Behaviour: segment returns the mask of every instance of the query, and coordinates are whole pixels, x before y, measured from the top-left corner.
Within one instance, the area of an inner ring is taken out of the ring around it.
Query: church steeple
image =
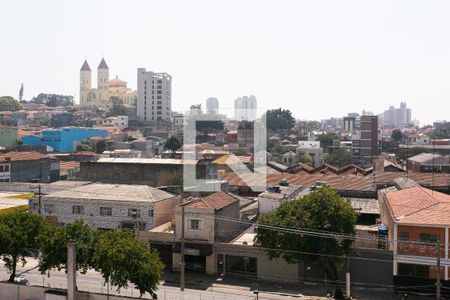
[[[103,57],[97,69],[109,69],[107,63],[106,65],[106,61],[104,59]]]
[[[91,70],[87,61],[88,60],[85,60],[80,70],[81,71],[88,71],[90,72]]]

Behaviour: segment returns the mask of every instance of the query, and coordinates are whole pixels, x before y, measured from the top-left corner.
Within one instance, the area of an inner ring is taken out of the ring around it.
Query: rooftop
[[[418,163],[422,163],[427,162],[433,159],[433,158],[437,158],[441,156],[439,154],[427,153],[423,153],[416,155],[407,159],[410,161],[416,162]]]
[[[161,190],[145,185],[108,184],[100,183],[89,183],[60,191],[52,192],[45,197],[48,198],[83,199],[89,201],[93,199],[98,200],[122,201],[145,202],[157,202],[174,197],[173,195]]]
[[[190,163],[195,164],[199,161],[193,160],[172,159],[148,158],[101,158],[96,162],[101,163],[127,163],[148,164],[162,164],[181,165]]]
[[[383,195],[392,217],[399,223],[407,224],[430,225],[450,225],[450,195],[443,194],[423,187],[416,186],[396,191],[388,192]]]
[[[277,186],[274,188],[279,189],[279,192],[272,191],[268,189],[260,194],[259,193],[259,197],[261,197],[273,199],[283,199],[288,197],[298,192],[304,188],[303,186],[297,185],[292,185],[288,186]]]
[[[223,192],[216,192],[216,193],[209,195],[209,196],[198,199],[182,204],[183,206],[191,208],[198,208],[211,209],[219,210],[229,205],[238,201],[240,201],[238,199],[231,195],[227,193]]]
[[[9,159],[9,160],[14,161],[24,161],[37,160],[48,157],[47,155],[37,152],[31,152],[25,151],[23,152],[9,152],[4,154],[0,154],[0,161],[5,161]]]

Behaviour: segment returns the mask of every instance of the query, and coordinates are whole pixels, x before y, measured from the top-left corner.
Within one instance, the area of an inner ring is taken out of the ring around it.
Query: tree
[[[171,152],[171,158],[177,149],[178,150],[182,145],[180,141],[173,135],[169,137],[164,146],[165,151],[166,150],[170,150]]]
[[[46,230],[39,238],[39,242],[41,253],[39,264],[39,271],[44,272],[53,268],[57,268],[58,270],[67,269],[67,243],[71,240],[76,243],[77,255],[77,263],[76,268],[84,273],[89,269],[94,267],[93,257],[98,241],[100,235],[100,231],[96,229],[92,229],[82,221],[76,221],[76,222],[66,224],[63,226],[50,225]]]
[[[287,201],[274,211],[260,217],[258,223],[256,241],[261,247],[265,248],[270,259],[281,257],[288,263],[310,262],[318,264],[330,279],[337,280],[337,271],[343,264],[345,255],[350,253],[352,240],[335,238],[331,236],[324,237],[316,234],[300,234],[277,229],[272,226],[278,226],[284,228],[298,229],[302,228],[311,231],[319,231],[340,234],[355,235],[356,214],[348,201],[340,196],[333,190],[327,187],[323,187],[297,200]]]
[[[334,140],[340,140],[340,136],[336,133],[332,132],[327,132],[327,133],[320,135],[317,136],[317,140],[321,142],[321,146],[322,144],[323,143],[329,143],[333,141]]]
[[[312,166],[314,165],[314,161],[312,157],[307,153],[300,155],[297,161],[298,162],[304,163],[308,164]]]
[[[0,111],[15,111],[22,110],[23,108],[21,104],[16,100],[12,97],[8,96],[4,96],[0,97]]]
[[[268,128],[274,131],[279,130],[288,130],[293,128],[295,124],[295,119],[292,115],[291,111],[279,108],[277,109],[268,110],[266,114],[266,123]]]
[[[102,139],[97,141],[96,140],[94,147],[95,145],[94,149],[95,147],[95,152],[98,154],[102,154],[106,149],[106,141]]]
[[[352,158],[350,153],[346,150],[342,148],[338,148],[336,149],[335,149],[329,154],[325,157],[325,162],[331,165],[341,167],[349,164],[352,162]]]
[[[72,96],[66,95],[50,94],[40,93],[38,96],[34,97],[29,101],[32,103],[39,104],[43,104],[50,107],[67,106],[72,106],[74,103],[74,97]]]
[[[148,250],[143,243],[136,238],[130,231],[125,232],[115,230],[104,233],[100,236],[93,259],[97,271],[100,271],[105,281],[110,283],[120,289],[127,286],[131,283],[135,285],[142,295],[147,292],[153,295],[159,282],[160,274],[164,267],[163,263],[159,260],[158,253],[154,250]]]
[[[76,147],[77,152],[83,152],[81,151],[88,152],[92,152],[94,149],[93,145],[90,141],[86,140],[84,140]]]
[[[43,232],[46,225],[45,221],[41,216],[20,211],[17,211],[0,216],[0,253],[7,269],[11,272],[8,282],[14,282],[16,275],[16,267],[19,260],[25,265],[26,261],[25,257],[36,255],[38,247],[38,241],[37,237]]]
[[[432,138],[439,139],[449,139],[450,137],[450,122],[444,122],[446,123],[438,124],[436,127],[433,131],[431,135]]]
[[[397,141],[397,142],[401,140],[403,136],[401,131],[398,129],[394,129],[391,134],[391,138],[396,141]]]
[[[118,97],[112,97],[110,98],[111,102],[111,106],[110,110],[107,114],[108,118],[110,116],[124,115],[128,115],[128,111],[126,107],[124,105],[122,100]]]

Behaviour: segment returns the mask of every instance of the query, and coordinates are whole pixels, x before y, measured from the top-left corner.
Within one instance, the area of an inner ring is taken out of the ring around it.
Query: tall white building
[[[384,112],[383,121],[383,126],[388,126],[398,128],[400,128],[408,126],[412,122],[411,115],[411,109],[406,107],[407,106],[406,102],[401,102],[400,104],[400,108],[395,108],[394,106],[390,106],[389,109]]]
[[[256,115],[257,101],[255,97],[256,96],[250,95],[252,96],[246,96],[240,97],[235,100],[235,119],[238,121],[253,121],[256,119]]]
[[[172,102],[171,95],[171,81],[172,79],[170,75],[166,73],[157,73],[150,71],[148,71],[144,68],[138,68],[138,80],[137,103],[137,115],[139,120],[145,122],[150,122],[163,120],[166,121],[171,122],[171,106]]]
[[[206,101],[206,105],[207,113],[212,114],[218,114],[219,110],[219,102],[217,98],[208,98]]]

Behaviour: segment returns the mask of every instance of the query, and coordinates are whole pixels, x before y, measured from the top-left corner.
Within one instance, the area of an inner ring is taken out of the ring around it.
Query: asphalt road
[[[250,291],[241,287],[209,287],[204,290],[199,290],[186,288],[184,292],[180,292],[179,287],[165,286],[162,281],[157,290],[158,299],[171,300],[195,300],[204,299],[221,300],[225,299],[242,300],[247,300],[256,299],[256,296]],[[67,288],[66,275],[64,271],[51,271],[49,276],[40,274],[37,268],[37,261],[33,259],[29,259],[25,267],[18,266],[17,275],[30,281],[30,285],[43,286],[51,288]],[[107,294],[108,290],[101,275],[93,270],[89,270],[86,274],[79,274],[77,277],[77,286],[80,291],[84,291]],[[139,297],[139,291],[133,288],[123,289],[118,291],[112,286],[108,293],[117,295]],[[259,299],[263,300],[294,299],[299,298],[286,295],[280,295],[265,293],[259,293]],[[0,264],[0,280],[7,280],[10,276],[2,264]],[[318,298],[302,297],[300,299],[316,299]],[[150,298],[150,294],[145,294],[144,298]]]

